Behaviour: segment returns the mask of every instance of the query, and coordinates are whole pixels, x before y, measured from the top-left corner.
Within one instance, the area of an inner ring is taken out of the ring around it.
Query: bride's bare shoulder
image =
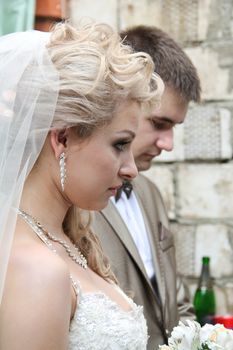
[[[25,240],[17,242],[17,241],[13,243],[12,249],[9,261],[5,288],[7,293],[11,294],[11,292],[16,293],[24,298],[35,298],[35,302],[39,295],[41,299],[40,302],[46,301],[47,298],[54,298],[58,290],[69,299],[70,289],[70,274],[67,265],[58,255],[53,252],[46,246],[38,242]]]
[[[10,272],[9,275],[17,275],[17,279],[22,278],[26,284],[40,279],[49,285],[55,282],[65,282],[66,280],[70,283],[69,277],[69,273],[68,268],[64,261],[56,254],[50,250],[47,246],[38,242],[23,241],[21,242],[16,242],[13,244],[9,262],[9,266],[8,268]]]
[[[9,263],[9,268],[12,274],[16,274],[27,280],[33,280],[37,278],[34,276],[40,276],[44,281],[48,280],[48,281],[56,279],[69,279],[69,274],[67,266],[63,260],[40,240],[40,239],[32,230],[29,226],[22,221],[19,221],[16,226],[13,243],[12,242],[11,253]]]
[[[10,258],[8,268],[1,309],[0,323],[2,331],[6,341],[11,337],[24,344],[22,338],[27,340],[30,334],[35,335],[30,337],[30,341],[36,349],[40,341],[46,349],[46,344],[55,339],[61,343],[66,340],[71,314],[72,300],[70,276],[68,268],[65,262],[58,256],[41,243],[28,240],[19,240],[13,244]],[[38,330],[40,328],[41,339],[39,339]],[[55,348],[60,348],[58,343]],[[55,325],[51,328],[49,325]],[[26,344],[24,348],[28,348]],[[59,338],[58,334],[62,335]],[[11,322],[13,318],[14,322]]]

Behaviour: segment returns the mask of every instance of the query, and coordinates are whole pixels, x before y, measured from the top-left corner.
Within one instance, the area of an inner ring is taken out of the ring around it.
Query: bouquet
[[[200,324],[194,321],[187,320],[185,324],[180,321],[178,326],[174,327],[171,336],[168,340],[168,345],[163,345],[159,346],[159,350],[233,350],[233,330],[227,329],[221,324],[212,325],[210,324],[206,324],[201,328]]]

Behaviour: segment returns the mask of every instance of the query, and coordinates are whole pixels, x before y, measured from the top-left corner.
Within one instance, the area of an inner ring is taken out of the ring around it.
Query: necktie
[[[124,180],[122,187],[120,187],[117,191],[117,193],[115,197],[115,201],[117,202],[121,196],[123,190],[125,193],[128,200],[130,196],[133,189],[133,186],[131,182],[127,180],[125,182]]]

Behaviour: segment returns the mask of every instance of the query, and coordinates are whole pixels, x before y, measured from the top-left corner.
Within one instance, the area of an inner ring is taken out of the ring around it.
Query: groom
[[[106,208],[95,215],[92,227],[94,232],[98,234],[106,254],[110,259],[111,264],[122,289],[132,295],[136,303],[143,306],[149,333],[148,350],[157,349],[159,345],[165,343],[173,327],[178,324],[179,318],[193,317],[193,309],[186,296],[182,284],[178,284],[176,272],[175,252],[173,238],[169,228],[169,223],[163,201],[157,187],[141,174],[132,182],[133,190],[130,195],[130,183],[125,194],[123,190],[117,201],[114,197]],[[173,147],[173,126],[183,123],[190,101],[200,101],[200,83],[195,68],[183,50],[165,33],[155,27],[139,26],[121,33],[121,37],[137,51],[144,51],[151,55],[155,65],[155,70],[161,77],[165,84],[165,89],[160,106],[149,115],[142,116],[139,125],[139,129],[133,144],[133,152],[139,172],[150,168],[152,160],[164,150],[171,151]]]

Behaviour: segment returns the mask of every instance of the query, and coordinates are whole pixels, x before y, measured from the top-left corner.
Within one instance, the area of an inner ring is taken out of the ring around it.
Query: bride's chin
[[[94,211],[98,211],[102,210],[108,205],[109,199],[101,203],[97,203],[97,204],[92,207],[94,208],[88,209]]]
[[[83,210],[94,211],[99,211],[103,209],[108,205],[110,197],[101,201],[98,201],[86,204],[76,203],[75,206],[76,206]]]

